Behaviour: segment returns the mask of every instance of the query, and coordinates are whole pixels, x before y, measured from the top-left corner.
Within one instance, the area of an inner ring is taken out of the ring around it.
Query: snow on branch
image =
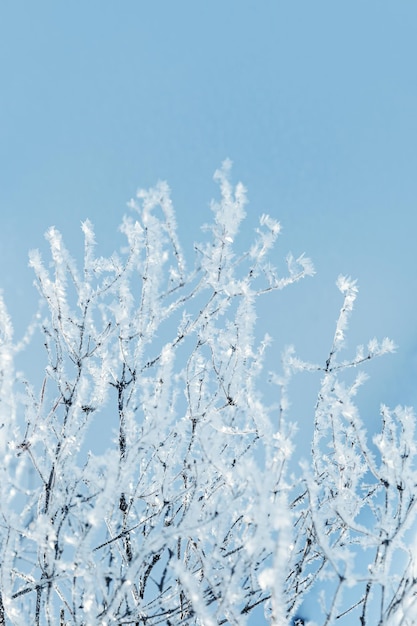
[[[381,433],[368,437],[358,409],[359,390],[367,376],[361,368],[353,380],[347,373],[394,349],[392,341],[371,339],[366,348],[359,346],[353,358],[343,359],[344,340],[357,292],[356,282],[340,276],[336,284],[344,297],[327,360],[308,364],[290,347],[284,352],[281,372],[270,373],[274,394],[267,399],[264,364],[271,340],[267,332],[259,342],[258,296],[271,294],[315,273],[306,255],[287,255],[284,276],[273,266],[280,223],[263,213],[252,244],[242,252],[238,238],[245,216],[246,192],[242,184],[232,184],[230,160],[215,173],[221,196],[211,204],[213,221],[195,246],[196,266],[189,271],[181,245],[168,185],[162,181],[151,190],[139,190],[121,224],[125,247],[108,257],[100,256],[92,222],[83,221],[84,253],[80,263],[72,258],[56,228],[47,231],[51,259],[45,262],[37,250],[30,252],[30,262],[44,307],[22,341],[14,343],[12,322],[0,298],[0,449],[2,454],[0,493],[0,624],[69,626],[118,624],[179,625],[250,624],[251,614],[273,625],[301,623],[301,614],[319,598],[316,612],[303,620],[318,624],[416,624],[415,416],[411,408],[381,406]],[[312,455],[300,465],[297,458],[297,428],[291,413],[292,381],[301,371],[321,375],[315,408],[311,406]],[[14,362],[17,350],[32,350],[40,387],[30,382],[31,372],[16,374]],[[42,338],[43,355],[28,341],[35,328]]]

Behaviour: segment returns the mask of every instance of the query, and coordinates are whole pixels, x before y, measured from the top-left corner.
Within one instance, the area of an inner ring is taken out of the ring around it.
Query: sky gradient
[[[192,242],[199,237],[199,226],[210,219],[209,200],[218,194],[211,176],[227,156],[233,161],[233,178],[246,184],[250,203],[241,245],[249,241],[258,216],[265,211],[281,221],[284,230],[276,254],[277,265],[290,249],[295,255],[305,252],[315,262],[316,277],[260,303],[261,326],[276,339],[267,365],[278,369],[280,349],[293,342],[300,356],[318,363],[326,360],[341,299],[334,282],[340,273],[357,278],[360,292],[349,335],[349,349],[375,336],[390,336],[399,346],[397,353],[370,367],[371,378],[361,394],[368,424],[377,423],[379,402],[416,404],[417,337],[415,315],[417,296],[417,112],[417,4],[410,0],[399,3],[376,0],[282,2],[278,0],[140,1],[3,0],[0,9],[0,264],[3,269],[0,284],[19,333],[37,305],[26,255],[31,247],[46,250],[43,234],[51,224],[61,230],[75,257],[82,248],[80,222],[88,217],[95,224],[99,249],[109,254],[117,244],[116,229],[137,187],[149,187],[161,179],[169,181],[182,241],[192,263]],[[304,408],[294,400],[294,417],[302,421]],[[306,382],[307,398],[314,400],[315,387]]]

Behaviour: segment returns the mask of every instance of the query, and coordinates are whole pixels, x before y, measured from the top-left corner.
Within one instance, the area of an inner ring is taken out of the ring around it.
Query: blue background
[[[260,326],[275,338],[267,366],[279,370],[281,347],[293,342],[301,357],[322,363],[326,360],[341,299],[334,284],[339,272],[358,278],[360,293],[349,335],[348,351],[375,335],[393,337],[400,349],[369,367],[371,378],[360,395],[363,417],[371,429],[377,425],[379,403],[415,403],[416,356],[417,98],[416,41],[417,5],[414,1],[388,2],[382,0],[348,1],[211,0],[207,2],[186,0],[142,2],[138,0],[39,1],[2,0],[0,7],[0,281],[18,336],[29,321],[37,300],[26,258],[29,248],[47,249],[42,235],[52,223],[62,231],[74,256],[82,250],[80,221],[88,217],[95,223],[100,252],[109,253],[119,245],[116,229],[136,188],[151,186],[160,178],[171,185],[181,238],[192,264],[192,242],[200,237],[199,226],[210,219],[209,200],[218,193],[211,176],[226,156],[232,158],[234,181],[241,180],[248,189],[250,204],[241,244],[249,243],[258,215],[266,211],[281,221],[284,229],[273,261],[278,264],[290,249],[295,255],[304,252],[313,259],[318,275],[260,302]],[[303,433],[310,427],[317,382],[301,377],[306,393],[295,394],[292,412]],[[303,437],[298,455],[308,454],[308,437]]]

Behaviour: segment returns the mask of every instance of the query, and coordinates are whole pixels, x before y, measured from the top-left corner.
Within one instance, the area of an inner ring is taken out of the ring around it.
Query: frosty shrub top
[[[167,185],[163,183],[148,191],[139,191],[120,227],[126,241],[125,249],[106,258],[96,256],[92,223],[83,222],[84,258],[81,264],[73,260],[56,228],[47,232],[52,262],[44,263],[37,250],[29,254],[43,306],[24,340],[14,343],[12,325],[2,300],[0,306],[0,436],[1,455],[0,536],[1,540],[0,625],[190,625],[248,624],[255,608],[256,621],[278,625],[295,623],[307,606],[317,608],[303,619],[320,624],[417,624],[416,592],[414,415],[408,408],[381,409],[382,431],[369,444],[354,401],[364,374],[344,383],[347,370],[393,349],[391,341],[372,341],[347,362],[338,358],[357,289],[354,282],[340,277],[337,283],[344,297],[332,344],[324,364],[303,363],[290,347],[283,355],[282,371],[272,376],[277,407],[267,405],[258,389],[269,337],[255,343],[256,300],[314,273],[309,259],[288,257],[286,275],[278,275],[270,260],[281,227],[273,218],[263,214],[250,249],[237,256],[233,245],[244,217],[245,189],[230,183],[229,161],[214,175],[220,186],[220,201],[212,203],[213,221],[195,250],[195,267],[187,270]],[[321,385],[310,417],[314,425],[312,453],[295,478],[289,473],[288,460],[295,444],[287,413],[289,382],[294,373],[307,369],[321,372]],[[31,351],[42,382],[37,388],[14,368],[15,354],[23,348]],[[42,334],[45,361],[29,340],[32,333]]]

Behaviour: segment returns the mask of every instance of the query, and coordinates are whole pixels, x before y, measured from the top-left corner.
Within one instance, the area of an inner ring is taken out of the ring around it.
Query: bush
[[[371,342],[348,362],[338,360],[357,289],[353,281],[339,277],[338,284],[344,299],[328,359],[322,366],[303,363],[290,348],[284,353],[282,374],[272,376],[280,391],[280,407],[268,407],[259,390],[268,335],[258,345],[254,339],[256,299],[314,273],[309,259],[287,257],[288,275],[280,277],[268,259],[280,230],[278,222],[263,214],[252,246],[244,255],[234,255],[233,244],[244,217],[245,191],[240,183],[234,189],[229,180],[229,161],[215,175],[221,189],[221,201],[212,204],[214,219],[205,242],[195,246],[196,266],[189,273],[181,250],[167,184],[139,192],[130,205],[137,217],[124,217],[121,227],[127,249],[108,258],[96,257],[92,223],[84,222],[84,262],[80,271],[55,228],[47,232],[53,267],[49,271],[36,250],[29,257],[46,311],[28,333],[41,331],[46,352],[40,388],[35,390],[14,367],[15,353],[28,342],[14,343],[12,326],[3,301],[0,314],[0,347],[1,545],[0,624],[96,625],[127,624],[245,624],[254,608],[264,604],[266,620],[275,625],[295,622],[304,599],[319,592],[322,607],[314,618],[322,623],[415,624],[416,565],[411,538],[415,520],[415,473],[414,415],[409,408],[381,409],[382,429],[371,451],[354,399],[364,377],[359,373],[352,384],[343,382],[346,371],[393,349],[391,341]],[[287,414],[289,381],[295,372],[307,369],[321,372],[322,379],[315,410],[311,460],[293,478],[287,465],[296,441]]]

